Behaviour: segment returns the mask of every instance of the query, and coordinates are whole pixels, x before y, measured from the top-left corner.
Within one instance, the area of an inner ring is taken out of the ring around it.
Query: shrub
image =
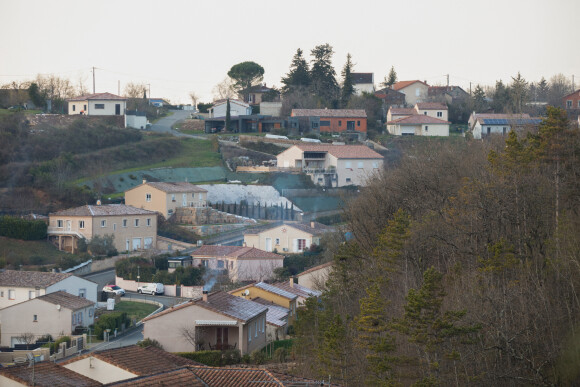
[[[42,345],[45,347],[50,348],[50,353],[53,354],[58,351],[59,348],[61,343],[66,342],[67,344],[67,349],[70,345],[71,339],[69,336],[62,336],[54,342]],[[48,336],[51,340],[53,338],[49,335],[46,335],[42,337],[44,338],[48,338]]]
[[[98,320],[94,325],[94,333],[99,339],[103,339],[103,334],[106,329],[110,329],[112,331],[115,329],[120,329],[123,325],[128,326],[130,322],[126,312],[114,312],[101,315]]]
[[[216,367],[235,364],[239,364],[241,358],[240,351],[236,349],[237,350],[218,351],[220,350],[210,351],[206,351],[188,352],[176,353],[178,355],[191,360],[210,366]]]
[[[154,339],[146,338],[138,343],[139,346],[145,348],[151,346],[163,349],[162,345],[156,340]]]
[[[249,364],[251,360],[251,358],[249,354],[244,354],[242,357],[242,362],[246,364]]]
[[[256,350],[252,352],[250,356],[251,357],[251,361],[252,363],[258,365],[263,364],[267,361],[266,360],[267,357],[265,353],[259,350]]]
[[[284,363],[286,360],[287,356],[287,352],[286,348],[282,347],[277,349],[276,349],[274,353],[274,360],[280,363]]]
[[[7,216],[2,216],[0,219],[0,236],[4,236],[10,238],[26,240],[39,240],[46,239],[47,235],[47,225],[44,221],[36,220],[28,220]]]

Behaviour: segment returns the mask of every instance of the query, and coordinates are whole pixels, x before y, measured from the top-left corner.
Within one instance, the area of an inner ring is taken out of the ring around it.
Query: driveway
[[[168,116],[161,119],[151,126],[151,130],[155,132],[166,133],[171,133],[177,136],[187,136],[176,131],[172,130],[172,126],[178,122],[190,118],[192,111],[180,110],[171,110],[172,114]]]

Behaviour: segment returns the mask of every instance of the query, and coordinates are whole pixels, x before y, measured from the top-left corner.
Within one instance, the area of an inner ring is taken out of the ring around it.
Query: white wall
[[[251,107],[243,105],[239,102],[234,100],[230,100],[230,116],[232,117],[242,115],[251,115]],[[212,117],[225,117],[227,113],[227,102],[223,102],[213,107],[213,112]]]
[[[425,115],[446,121],[448,121],[448,109],[440,109],[436,110],[432,109],[424,109],[426,110],[417,109],[419,115]],[[438,116],[438,113],[442,114],[440,115],[442,116]]]
[[[421,125],[421,131],[420,135],[425,136],[449,136],[449,125],[447,124],[425,124]]]
[[[126,108],[126,102],[122,100],[113,100],[109,101],[103,100],[92,100],[88,102],[88,115],[115,115],[115,107],[118,103],[120,106],[120,115],[124,115]],[[104,104],[104,109],[96,109],[95,106],[97,104]]]
[[[98,300],[97,294],[97,290],[98,284],[94,282],[78,277],[73,276],[64,279],[56,284],[50,286],[46,289],[46,293],[52,293],[61,290],[66,292],[75,296],[80,296],[80,290],[85,288],[85,298],[91,301],[96,303]]]
[[[146,129],[147,121],[147,120],[146,116],[128,115],[126,115],[126,126],[131,128],[140,129]]]
[[[488,127],[490,134],[504,134],[504,127],[506,135],[512,128],[508,125],[488,125],[486,124],[482,125],[478,120],[474,126],[472,132],[474,139],[480,139],[488,134]]]
[[[268,115],[276,117],[279,117],[281,112],[282,104],[281,102],[261,102],[260,105],[260,114],[263,115]]]

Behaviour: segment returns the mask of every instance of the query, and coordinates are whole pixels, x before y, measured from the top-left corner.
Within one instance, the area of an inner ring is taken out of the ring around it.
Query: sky
[[[428,0],[396,1],[292,0],[213,1],[177,0],[103,0],[92,2],[73,0],[0,0],[0,84],[30,80],[38,74],[51,74],[70,79],[75,85],[82,81],[91,93],[95,66],[95,92],[122,93],[127,82],[147,84],[153,98],[165,98],[176,104],[192,103],[188,93],[193,92],[204,102],[212,102],[214,87],[225,79],[230,67],[244,61],[254,61],[265,68],[264,82],[268,86],[282,86],[280,80],[288,71],[293,56],[300,47],[309,61],[311,49],[327,42],[334,48],[333,64],[338,76],[349,52],[355,64],[354,72],[374,72],[375,85],[380,83],[394,65],[399,80],[423,80],[432,85],[445,85],[448,73],[450,85],[459,85],[469,92],[469,84],[493,85],[499,78],[508,84],[519,71],[526,80],[536,82],[560,73],[580,84],[580,0]]]

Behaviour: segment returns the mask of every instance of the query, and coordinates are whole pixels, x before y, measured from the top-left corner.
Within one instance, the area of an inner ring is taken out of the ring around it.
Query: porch
[[[243,353],[242,348],[240,348],[240,342],[242,342],[242,330],[238,325],[238,321],[223,321],[195,320],[195,331],[196,343],[195,347],[196,351],[209,350],[222,350],[239,349]]]

